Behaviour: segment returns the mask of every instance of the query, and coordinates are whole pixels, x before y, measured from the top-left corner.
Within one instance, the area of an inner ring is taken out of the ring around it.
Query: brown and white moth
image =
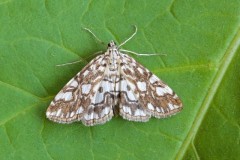
[[[125,119],[132,121],[147,122],[151,116],[158,118],[164,118],[173,115],[182,110],[182,102],[172,89],[155,75],[147,69],[126,54],[123,54],[117,45],[112,40],[108,45],[107,51],[103,54],[96,57],[79,72],[75,77],[70,80],[56,96],[46,111],[47,118],[55,122],[62,123],[71,123],[77,121],[82,121],[83,124],[87,126],[92,126],[98,124],[102,124],[108,121],[117,113]]]

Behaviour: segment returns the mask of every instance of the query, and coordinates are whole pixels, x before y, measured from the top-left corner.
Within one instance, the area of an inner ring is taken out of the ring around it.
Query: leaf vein
[[[212,87],[209,90],[201,106],[197,115],[196,116],[188,133],[179,149],[178,153],[176,155],[175,159],[183,159],[184,155],[185,151],[186,153],[187,148],[196,135],[199,128],[210,106],[213,99],[224,76],[224,75],[226,72],[240,44],[240,27],[239,27],[232,41],[229,46],[226,50],[224,57],[224,62],[223,60],[220,64],[219,62],[219,69],[216,75],[211,84]]]

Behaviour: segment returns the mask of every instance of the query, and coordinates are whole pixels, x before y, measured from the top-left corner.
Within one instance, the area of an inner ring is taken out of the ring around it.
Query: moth
[[[122,53],[121,49],[116,45],[114,41],[110,41],[110,42],[105,53],[100,55],[95,58],[88,64],[74,77],[63,87],[50,104],[46,112],[47,118],[55,122],[62,123],[71,123],[77,121],[82,121],[83,124],[87,126],[92,126],[98,124],[103,124],[111,119],[115,114],[119,114],[123,118],[132,121],[144,122],[148,121],[150,117],[163,118],[173,115],[182,110],[183,107],[180,99],[172,89],[155,75],[132,58],[126,54]],[[123,43],[120,46],[128,41],[131,37]]]

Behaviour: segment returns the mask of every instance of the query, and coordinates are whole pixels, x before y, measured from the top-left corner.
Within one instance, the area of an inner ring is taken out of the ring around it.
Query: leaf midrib
[[[183,159],[184,156],[188,146],[189,146],[191,142],[197,133],[200,126],[201,125],[207,111],[214,97],[216,92],[217,92],[218,88],[221,83],[224,76],[236,53],[238,48],[240,45],[240,26],[239,26],[237,31],[225,53],[225,54],[222,59],[218,66],[219,69],[218,70],[210,86],[212,86],[211,87],[205,97],[196,117],[193,122],[191,127],[178,152],[176,155],[175,159]]]

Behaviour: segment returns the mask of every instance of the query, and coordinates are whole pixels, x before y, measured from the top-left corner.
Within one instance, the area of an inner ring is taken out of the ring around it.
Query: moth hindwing
[[[138,63],[132,58],[126,54],[121,53],[115,43],[112,40],[108,45],[107,51],[103,54],[98,56],[82,69],[75,77],[70,80],[56,96],[47,109],[46,115],[50,120],[61,123],[71,123],[75,121],[82,121],[83,124],[87,126],[92,126],[98,124],[102,124],[111,119],[115,113],[119,113],[123,118],[132,121],[137,121],[144,122],[148,121],[151,116],[158,118],[164,118],[175,114],[182,109],[182,102],[172,89],[155,75]]]

